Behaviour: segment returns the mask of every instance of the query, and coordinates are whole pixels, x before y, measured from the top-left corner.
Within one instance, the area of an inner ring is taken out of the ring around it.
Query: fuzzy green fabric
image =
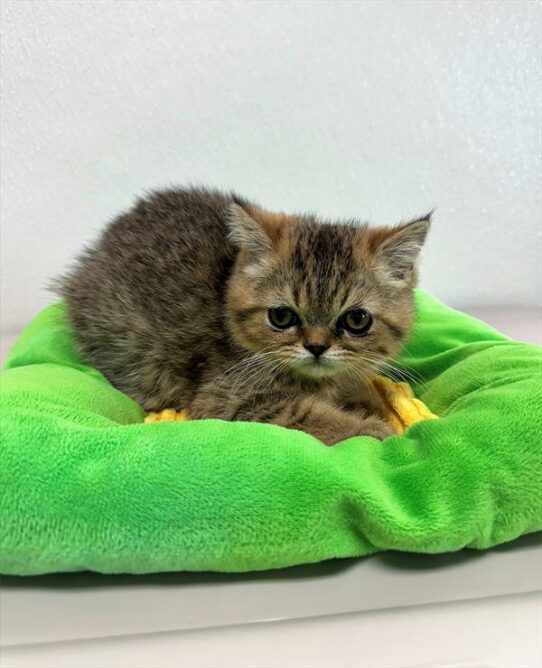
[[[202,421],[142,424],[143,413],[134,402],[113,388],[101,374],[84,365],[76,353],[61,303],[47,308],[27,328],[12,351],[1,379],[1,433],[2,437],[0,571],[11,574],[36,574],[57,571],[91,570],[107,573],[137,573],[186,570],[241,571],[274,568],[338,557],[361,556],[388,549],[432,553],[492,546],[542,528],[541,486],[542,360],[540,348],[509,340],[481,322],[450,309],[428,295],[418,291],[416,323],[400,362],[425,382],[415,385],[416,394],[442,419],[419,422],[402,435],[379,442],[368,437],[354,437],[332,448],[301,432],[265,424]]]

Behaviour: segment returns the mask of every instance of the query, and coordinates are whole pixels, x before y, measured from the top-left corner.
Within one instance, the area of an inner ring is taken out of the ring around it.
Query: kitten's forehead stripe
[[[314,315],[319,319],[329,316],[329,311],[344,304],[352,285],[352,278],[355,268],[353,253],[356,230],[350,225],[318,224],[307,222],[296,230],[291,261],[294,280],[294,297],[298,300],[302,298],[310,303],[311,307],[317,311]]]

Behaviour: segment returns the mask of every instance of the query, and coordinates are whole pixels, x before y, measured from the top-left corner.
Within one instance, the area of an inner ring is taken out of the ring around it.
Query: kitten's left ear
[[[430,227],[432,212],[420,218],[387,230],[387,234],[382,230],[375,230],[374,239],[374,256],[379,266],[391,281],[401,283],[408,281],[411,276],[420,251],[424,243]]]
[[[272,249],[271,241],[261,224],[256,221],[244,208],[235,203],[230,203],[228,211],[227,223],[229,228],[229,237],[236,247],[244,250],[253,256],[260,256],[270,252]]]
[[[272,253],[288,226],[293,222],[293,218],[283,213],[274,213],[265,211],[254,205],[241,206],[233,201],[229,206],[226,219],[229,230],[229,238],[237,248],[244,251],[249,257],[258,258]]]

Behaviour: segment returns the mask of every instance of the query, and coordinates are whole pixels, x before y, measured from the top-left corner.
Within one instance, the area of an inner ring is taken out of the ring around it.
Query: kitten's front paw
[[[395,433],[389,424],[378,418],[370,418],[364,421],[362,430],[360,431],[360,435],[370,436],[379,440],[383,440]]]

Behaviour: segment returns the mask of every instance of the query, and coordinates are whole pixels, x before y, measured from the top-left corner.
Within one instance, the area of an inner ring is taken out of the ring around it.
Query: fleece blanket
[[[423,292],[416,292],[416,324],[399,361],[414,379],[414,393],[440,418],[422,421],[383,442],[359,436],[329,448],[307,434],[270,425],[212,420],[143,423],[144,414],[134,402],[113,388],[101,374],[85,365],[76,352],[62,304],[52,305],[39,314],[15,344],[1,378],[0,569],[3,573],[24,575],[60,571],[92,570],[107,573],[138,573],[185,570],[242,571],[275,568],[333,558],[367,555],[383,549],[433,553],[472,548],[484,549],[542,528],[542,382],[542,356],[539,348],[507,339],[483,323],[450,309]]]

